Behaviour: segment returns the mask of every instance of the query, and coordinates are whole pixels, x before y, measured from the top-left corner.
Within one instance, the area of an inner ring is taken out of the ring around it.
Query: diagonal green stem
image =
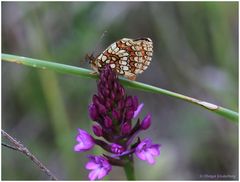
[[[203,101],[193,98],[177,93],[173,92],[160,88],[135,81],[131,81],[124,78],[120,78],[121,81],[124,85],[134,89],[137,89],[149,92],[167,95],[173,97],[192,103],[202,107],[208,110],[216,113],[228,119],[237,123],[238,123],[238,113],[229,109],[225,108]],[[96,79],[99,76],[92,74],[91,70],[86,69],[67,65],[41,60],[24,57],[14,55],[6,54],[2,54],[2,60],[10,62],[12,62],[29,66],[42,69],[46,69],[55,71],[67,74],[77,75],[85,77],[92,78]]]

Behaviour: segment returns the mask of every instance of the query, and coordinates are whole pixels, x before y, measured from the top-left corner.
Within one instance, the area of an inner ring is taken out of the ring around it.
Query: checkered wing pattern
[[[134,80],[136,79],[136,75],[141,73],[148,68],[149,65],[151,61],[153,52],[153,44],[151,39],[150,38],[146,38],[134,39],[123,38],[116,42],[115,42],[108,47],[105,51],[94,59],[94,57],[91,61],[92,68],[96,71],[100,71],[106,64],[110,64],[110,66],[116,73],[125,77],[129,79]]]

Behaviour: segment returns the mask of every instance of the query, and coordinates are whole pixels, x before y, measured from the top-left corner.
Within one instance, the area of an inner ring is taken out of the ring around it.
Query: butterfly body
[[[134,39],[124,38],[117,41],[112,44],[100,54],[95,58],[93,55],[87,57],[90,60],[91,66],[96,72],[98,72],[107,64],[109,64],[112,69],[118,74],[123,76],[131,80],[135,80],[136,79],[136,75],[141,73],[145,70],[146,70],[150,63],[152,57],[153,49],[153,44],[151,39],[149,38],[144,38]]]

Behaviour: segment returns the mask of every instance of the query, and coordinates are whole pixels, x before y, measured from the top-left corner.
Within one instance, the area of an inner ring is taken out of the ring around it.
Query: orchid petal
[[[137,108],[135,112],[134,113],[133,119],[134,118],[136,118],[141,111],[144,105],[142,102]]]
[[[99,167],[99,166],[100,165],[95,163],[91,161],[87,163],[85,167],[87,169],[91,170],[95,169]]]
[[[98,179],[102,179],[103,177],[107,175],[107,171],[103,168],[100,168],[98,172]]]
[[[150,164],[154,164],[155,162],[154,158],[153,157],[150,153],[145,153],[146,155],[145,154],[147,162]]]
[[[88,176],[91,181],[95,180],[96,179],[98,175],[98,170],[100,169],[96,169],[96,170],[91,171]]]

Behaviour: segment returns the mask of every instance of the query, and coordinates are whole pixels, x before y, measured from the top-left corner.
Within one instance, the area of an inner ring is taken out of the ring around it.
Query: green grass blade
[[[238,113],[229,109],[218,106],[210,103],[193,98],[177,93],[173,92],[160,88],[135,81],[131,81],[124,78],[120,78],[122,84],[126,86],[131,88],[145,91],[155,93],[162,94],[177,98],[197,105],[202,107],[208,110],[216,113],[228,119],[237,123],[238,123]],[[55,71],[67,74],[77,75],[90,78],[95,78],[95,79],[99,76],[91,74],[92,70],[66,65],[42,60],[35,59],[7,54],[2,54],[2,60],[15,63],[33,67],[35,68],[46,69]]]

